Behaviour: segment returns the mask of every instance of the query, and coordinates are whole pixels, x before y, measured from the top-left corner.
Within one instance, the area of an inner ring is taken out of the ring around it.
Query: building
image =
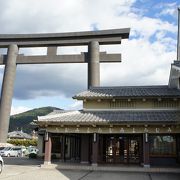
[[[43,147],[43,139],[45,142],[45,162],[50,162],[50,158],[51,154],[56,154],[61,161],[67,161],[85,163],[90,163],[94,165],[109,163],[141,164],[147,167],[151,165],[174,165],[180,162],[180,81],[180,63],[176,61],[172,64],[169,85],[159,86],[130,86],[108,87],[93,87],[85,91],[74,96],[73,98],[79,100],[83,100],[83,110],[77,111],[56,111],[46,116],[38,117],[39,133],[44,131],[45,135],[39,137],[39,146]]]
[[[177,60],[171,66],[169,81],[168,85],[150,86],[129,86],[107,87],[100,87],[100,74],[98,61],[99,63],[99,41],[91,41],[88,47],[88,56],[89,67],[88,72],[92,72],[88,77],[88,90],[87,90],[76,95],[72,98],[83,101],[83,109],[78,111],[55,111],[46,116],[38,117],[37,123],[39,128],[39,139],[38,144],[41,156],[44,154],[44,163],[47,164],[51,163],[51,155],[55,154],[61,161],[85,163],[94,165],[103,164],[138,164],[148,168],[152,165],[175,165],[180,163],[180,53],[179,38],[177,47],[178,52]],[[125,34],[120,33],[120,37],[129,38],[129,30],[125,29]],[[113,37],[111,30],[107,37]]]
[[[8,139],[20,139],[27,140],[32,139],[32,136],[26,133],[21,130],[22,131],[13,131],[8,133]]]

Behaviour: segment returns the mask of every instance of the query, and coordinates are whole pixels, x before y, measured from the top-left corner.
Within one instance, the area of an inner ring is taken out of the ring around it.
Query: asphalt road
[[[39,159],[30,159],[27,157],[21,157],[23,158],[19,157],[3,157],[3,158],[5,165],[17,165],[17,166],[21,165],[26,166],[35,165],[39,165],[43,163],[43,160]]]
[[[170,173],[141,173],[121,172],[108,172],[94,171],[68,170],[46,169],[40,168],[41,160],[30,160],[26,158],[4,158],[6,164],[3,170],[3,172],[0,176],[0,179],[9,180],[180,180],[180,174]]]

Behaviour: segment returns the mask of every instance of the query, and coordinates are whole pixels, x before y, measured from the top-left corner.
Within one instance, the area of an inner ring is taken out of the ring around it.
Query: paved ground
[[[0,179],[9,180],[180,180],[180,174],[156,173],[138,173],[116,172],[108,172],[88,171],[77,171],[50,169],[44,169],[40,168],[39,163],[42,161],[31,160],[25,159],[9,158],[7,159],[5,158],[6,165],[3,172],[0,176]],[[22,164],[26,164],[23,167]]]

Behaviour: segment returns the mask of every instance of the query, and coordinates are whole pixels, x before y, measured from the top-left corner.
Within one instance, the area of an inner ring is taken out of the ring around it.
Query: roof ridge
[[[72,111],[68,111],[63,113],[52,114],[44,116],[39,116],[37,117],[39,121],[41,118],[41,120],[46,119],[54,118],[58,116],[64,117],[62,116],[64,116],[76,114],[80,112],[79,110],[70,110]]]
[[[95,98],[99,97],[100,98],[125,97],[167,97],[175,97],[180,96],[180,90],[175,88],[169,88],[169,86],[167,85],[153,85],[151,86],[119,86],[101,87],[92,87],[89,89],[85,91],[79,93],[74,96],[73,98],[77,99],[80,98],[91,98],[95,97]]]
[[[155,88],[168,87],[168,85],[139,85],[135,86],[137,85],[134,85],[130,86],[105,86],[95,87],[91,87],[87,90],[84,91],[87,91],[93,89],[97,89],[110,88],[108,89],[115,88],[153,88],[154,87]]]
[[[97,109],[99,110],[86,110],[88,109],[84,110],[81,112],[86,113],[92,113],[97,112],[97,113],[101,112],[105,113],[104,112],[110,113],[111,112],[180,112],[180,109],[117,109],[103,110]]]

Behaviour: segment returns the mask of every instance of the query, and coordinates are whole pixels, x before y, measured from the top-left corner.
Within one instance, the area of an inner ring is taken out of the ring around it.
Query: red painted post
[[[51,164],[51,154],[52,144],[51,137],[50,133],[45,134],[46,137],[45,138],[45,153],[44,160],[44,164],[47,164],[45,165]]]

